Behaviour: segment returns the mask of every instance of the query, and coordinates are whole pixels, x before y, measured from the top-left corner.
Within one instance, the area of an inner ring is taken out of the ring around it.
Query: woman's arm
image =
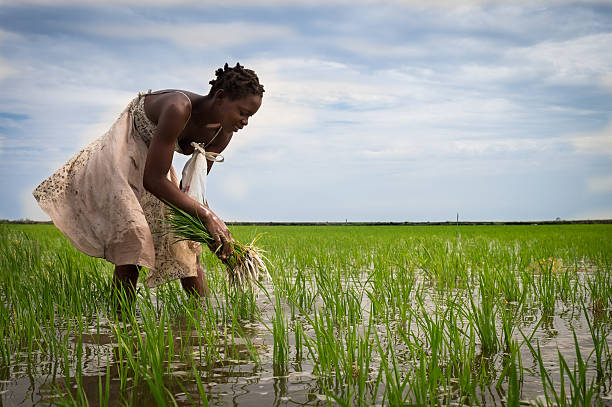
[[[194,200],[179,190],[176,185],[167,179],[167,174],[171,167],[175,144],[180,134],[183,130],[190,116],[191,106],[186,98],[176,98],[169,100],[161,109],[157,122],[156,132],[152,138],[147,155],[144,171],[143,182],[145,189],[161,200],[168,202],[202,220],[208,230],[218,243],[211,248],[215,251],[219,245],[224,244],[218,254],[219,258],[224,259],[231,255],[232,245],[222,243],[234,241],[227,227],[220,218],[206,206]],[[214,125],[208,127],[208,131],[217,131]]]

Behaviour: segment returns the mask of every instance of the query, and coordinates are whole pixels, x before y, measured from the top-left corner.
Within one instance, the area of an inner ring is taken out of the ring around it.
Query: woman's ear
[[[214,94],[215,101],[216,103],[220,103],[225,99],[226,95],[224,90],[222,89],[218,89]]]

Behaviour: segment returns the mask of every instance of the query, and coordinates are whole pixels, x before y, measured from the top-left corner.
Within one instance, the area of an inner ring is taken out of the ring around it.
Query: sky
[[[496,221],[612,218],[612,1],[406,1],[342,0],[262,1],[16,0],[0,0],[0,187],[0,219],[47,219],[30,192],[79,150],[103,134],[138,91],[174,88],[207,94],[216,68],[237,62],[256,71],[265,89],[262,106],[246,128],[236,134],[224,154],[225,162],[215,165],[209,175],[207,197],[211,208],[226,221],[453,221]],[[179,173],[187,158],[177,154],[174,163]]]

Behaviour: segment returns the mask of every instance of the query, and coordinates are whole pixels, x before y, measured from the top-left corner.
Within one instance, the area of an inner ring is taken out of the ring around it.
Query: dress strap
[[[217,131],[214,135],[212,139],[205,145],[200,143],[192,142],[191,144],[194,148],[196,150],[203,154],[208,161],[217,162],[224,162],[224,157],[219,153],[205,151],[205,148],[209,146],[222,130],[222,127],[219,127]],[[169,93],[179,93],[186,97],[192,108],[191,100],[185,93],[179,90],[165,90],[153,92],[150,88],[147,93],[141,92],[138,93],[139,98],[149,95],[155,95]],[[187,120],[188,122],[191,116],[191,112]],[[178,139],[177,144],[178,146]]]
[[[191,117],[192,108],[193,108],[191,101],[191,99],[183,92],[179,90],[165,90],[152,92],[151,88],[150,90],[149,88],[148,92],[139,92],[138,95],[140,97],[151,95],[156,95],[170,93],[179,93],[183,95],[189,101],[190,107],[190,112],[187,121],[189,121]]]

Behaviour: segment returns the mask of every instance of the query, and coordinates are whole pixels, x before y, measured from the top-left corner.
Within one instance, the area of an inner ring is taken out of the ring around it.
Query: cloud
[[[2,58],[0,58],[0,82],[9,77],[17,73],[17,69],[10,64]],[[12,39],[18,38],[18,36],[0,29],[0,44],[7,40]]]
[[[148,23],[115,25],[111,24],[97,25],[84,25],[73,27],[80,31],[104,37],[110,37],[135,40],[165,40],[183,48],[208,49],[217,49],[259,41],[272,40],[282,38],[287,39],[293,35],[292,30],[285,26],[244,22],[216,23],[190,24],[162,23]]]
[[[351,7],[337,7],[343,0],[313,8],[310,2],[284,2],[271,13],[256,8],[281,4],[275,0],[232,9],[233,0],[218,6],[208,19],[214,24],[181,24],[204,16],[206,2],[192,1],[176,2],[104,1],[53,0],[35,19],[54,14],[53,22],[10,26],[22,31],[17,41],[6,41],[0,54],[12,70],[19,66],[19,74],[1,83],[0,112],[18,112],[29,117],[18,126],[3,126],[6,168],[15,169],[17,163],[32,173],[26,184],[47,175],[92,140],[105,132],[138,90],[169,88],[205,89],[217,66],[210,61],[238,61],[257,71],[266,90],[262,107],[244,131],[238,132],[224,154],[228,162],[215,166],[210,191],[214,206],[224,210],[234,204],[237,218],[300,218],[325,219],[330,213],[344,218],[348,199],[355,208],[354,218],[374,218],[378,216],[427,217],[434,213],[455,212],[448,196],[470,203],[472,211],[484,207],[483,218],[513,212],[515,217],[533,216],[538,207],[551,207],[546,198],[521,212],[515,196],[528,196],[535,179],[561,197],[571,195],[562,179],[575,176],[578,190],[607,191],[607,181],[596,178],[584,184],[589,174],[598,174],[594,162],[575,152],[594,154],[611,153],[610,131],[586,132],[608,115],[602,86],[612,90],[611,60],[602,45],[612,39],[609,34],[595,34],[609,29],[595,7],[548,7],[551,3],[533,3],[466,1],[457,6],[454,1],[422,2],[350,2]],[[514,196],[505,202],[496,201],[485,186],[507,186]],[[330,201],[313,208],[303,203],[313,196],[330,196]],[[20,16],[30,11],[25,0],[6,12]],[[79,19],[58,4],[78,5]],[[219,43],[195,39],[216,37],[223,32]],[[369,196],[351,191],[366,191],[377,196],[374,204]],[[562,204],[577,207],[583,204],[567,199]],[[23,206],[32,204],[28,191]],[[17,203],[22,186],[15,186]],[[599,208],[591,201],[583,208]],[[9,172],[1,179],[15,179]],[[36,205],[26,210],[35,215]],[[606,198],[592,194],[587,199]],[[241,206],[248,201],[248,212]]]
[[[594,177],[587,180],[587,191],[595,193],[607,193],[612,192],[612,175],[608,175],[606,176]]]
[[[506,54],[509,60],[515,59],[524,63],[528,63],[531,68],[532,72],[538,72],[540,77],[549,82],[566,84],[607,83],[612,73],[612,55],[609,51],[609,45],[612,41],[612,33],[603,33],[599,34],[588,35],[563,41],[544,41],[533,46],[512,49]]]
[[[432,0],[425,2],[418,0],[390,0],[386,3],[392,4],[418,7],[423,8],[466,9],[495,5],[496,6],[509,6],[526,5],[546,6],[573,3],[596,4],[608,4],[607,0]],[[197,6],[219,6],[219,2],[215,0],[0,0],[0,5],[15,5],[66,6],[84,6],[104,6],[108,5],[154,7],[171,7],[192,5]],[[260,7],[285,6],[340,5],[348,5],[365,4],[378,5],[379,1],[373,0],[258,0],[256,5]],[[222,4],[233,6],[244,6],[244,2],[240,0],[227,0]]]
[[[381,168],[392,162],[399,165],[407,160],[422,160],[426,157],[467,158],[514,157],[520,161],[530,154],[558,152],[566,141],[558,137],[528,136],[534,132],[523,132],[521,124],[530,114],[529,110],[512,100],[494,92],[456,87],[452,83],[436,82],[428,79],[428,73],[412,69],[387,69],[371,70],[323,59],[275,58],[248,61],[248,66],[255,67],[266,88],[262,107],[245,131],[237,133],[225,156],[235,165],[235,160],[266,165],[279,165],[306,166],[310,163],[345,170],[356,163],[369,162]]]
[[[587,210],[582,212],[577,213],[572,219],[582,219],[597,220],[612,219],[612,207],[608,208],[603,208]]]
[[[550,14],[535,12],[531,15],[522,7],[502,7],[503,2],[492,2],[497,7],[475,10],[467,10],[443,12],[435,18],[426,13],[421,17],[430,25],[418,33],[418,37],[411,41],[408,36],[415,35],[409,32],[389,38],[379,36],[375,38],[357,33],[334,35],[325,42],[344,52],[348,52],[357,58],[379,59],[379,64],[387,63],[399,67],[413,66],[411,74],[428,81],[453,81],[459,86],[491,87],[499,88],[503,83],[533,81],[555,85],[594,85],[612,90],[612,55],[609,51],[609,45],[612,41],[612,33],[604,32],[590,33],[584,29],[584,24],[575,26],[568,24],[580,33],[570,32],[571,28],[558,27],[558,19],[563,16],[563,9]],[[388,15],[391,27],[398,23],[396,13]],[[484,32],[488,30],[498,33],[493,36],[473,31],[475,26]],[[381,21],[385,16],[375,16]],[[380,46],[383,37],[385,46]],[[587,15],[583,18],[595,19]],[[432,30],[431,24],[438,28]]]
[[[607,126],[607,127],[600,131],[589,134],[581,135],[574,137],[569,140],[576,150],[576,151],[580,153],[612,156],[612,121],[610,121]]]
[[[607,74],[602,75],[601,79],[603,86],[607,88],[611,91],[612,91],[612,72],[605,73]]]
[[[14,39],[19,38],[19,35],[12,32],[7,31],[0,28],[0,43],[8,39]],[[3,2],[0,0],[0,4]]]
[[[18,72],[17,71],[17,70],[10,65],[5,61],[1,59],[0,60],[0,81],[2,81]]]
[[[53,170],[82,148],[107,131],[131,98],[135,97],[135,93],[109,88],[98,88],[86,85],[54,85],[52,77],[46,77],[50,81],[43,92],[35,84],[27,83],[20,87],[19,100],[0,102],[0,109],[19,111],[29,118],[22,122],[8,121],[6,128],[7,138],[4,146],[10,146],[15,153],[10,160],[20,160],[34,164],[42,162],[48,163],[48,169]]]
[[[454,152],[458,155],[462,155],[469,154],[473,155],[490,156],[494,154],[507,153],[515,153],[519,152],[524,153],[535,153],[550,150],[552,145],[559,142],[559,140],[541,139],[514,139],[492,140],[481,139],[475,140],[466,139],[452,142],[448,147],[448,153]]]

